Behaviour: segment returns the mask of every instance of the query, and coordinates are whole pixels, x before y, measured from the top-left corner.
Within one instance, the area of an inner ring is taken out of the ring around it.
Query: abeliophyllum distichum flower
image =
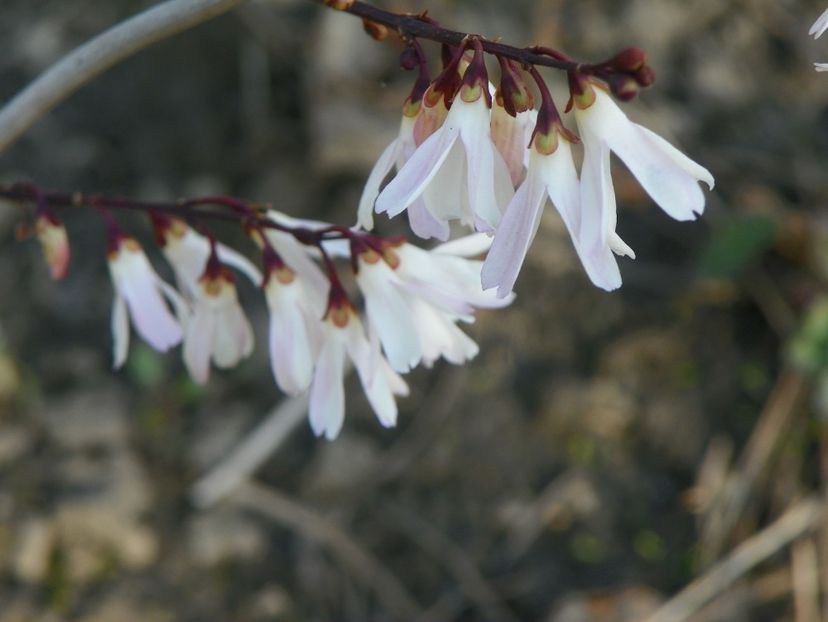
[[[125,364],[132,329],[154,349],[164,352],[181,344],[184,365],[195,382],[206,383],[213,367],[230,368],[250,356],[257,337],[236,291],[239,275],[258,288],[269,313],[267,342],[274,382],[288,395],[309,395],[309,422],[315,434],[333,440],[344,424],[346,371],[352,364],[364,393],[382,426],[394,426],[398,416],[396,399],[409,393],[403,375],[420,365],[430,367],[440,359],[459,366],[475,357],[479,348],[460,326],[473,322],[478,309],[496,309],[512,303],[511,292],[538,228],[547,200],[553,204],[591,281],[607,291],[622,284],[615,255],[635,256],[616,232],[616,205],[610,170],[610,154],[615,152],[658,205],[675,219],[690,220],[702,213],[706,199],[698,181],[714,186],[711,174],[651,131],[628,120],[613,98],[628,100],[654,81],[642,51],[632,48],[598,64],[584,64],[548,47],[517,48],[444,29],[427,15],[399,15],[351,0],[331,0],[325,4],[368,20],[366,31],[379,40],[396,33],[405,43],[401,66],[418,74],[404,105],[397,138],[383,152],[369,176],[357,209],[357,227],[349,228],[311,220],[299,220],[262,205],[223,195],[164,203],[72,193],[44,192],[28,183],[0,188],[0,197],[35,204],[35,224],[20,231],[39,238],[53,278],[65,278],[71,254],[68,233],[55,212],[61,208],[96,207],[106,226],[108,266],[115,292],[111,321],[115,367]],[[174,277],[175,287],[161,278],[136,238],[123,232],[113,216],[121,208],[148,214],[158,246]],[[405,211],[415,235],[444,242],[430,249],[372,233],[376,212],[395,216]],[[542,66],[567,73],[573,122],[566,126],[538,69]],[[219,221],[240,227],[259,254],[259,263],[218,241],[210,225]],[[441,43],[441,68],[433,80],[420,40]],[[497,87],[490,82],[486,55],[495,55],[499,68]],[[448,242],[452,224],[472,228],[475,232]],[[814,26],[817,37],[827,27],[828,13]],[[339,279],[343,270],[352,272],[353,279]]]
[[[629,100],[654,80],[642,51],[633,47],[597,65],[578,64],[559,52],[539,47],[528,51],[534,58],[547,56],[567,71],[573,115],[580,137],[566,127],[537,68],[498,56],[501,77],[497,90],[488,81],[481,39],[467,38],[415,106],[413,94],[405,104],[403,126],[416,129],[400,136],[381,158],[362,197],[359,222],[366,229],[374,225],[368,209],[376,194],[375,211],[393,216],[407,209],[424,209],[444,227],[451,219],[494,236],[493,244],[482,270],[481,279],[484,289],[496,289],[499,297],[509,296],[538,228],[547,197],[554,204],[571,237],[575,250],[593,284],[610,291],[622,285],[616,255],[635,257],[633,250],[616,234],[617,212],[610,168],[610,152],[617,154],[659,207],[676,220],[692,220],[703,212],[706,201],[698,181],[713,189],[713,175],[654,133],[628,119],[612,97]],[[449,112],[431,116],[431,120],[445,118],[427,137],[417,136],[416,126],[430,106],[439,103]],[[396,175],[379,194],[379,179],[393,168],[386,154],[398,150],[394,164],[399,169]],[[536,112],[526,72],[532,75],[541,103]],[[579,174],[572,154],[581,149],[584,160]],[[421,237],[439,236],[413,228]]]
[[[458,366],[475,357],[479,348],[457,325],[472,322],[477,308],[498,308],[510,303],[482,290],[479,280],[481,261],[476,258],[489,249],[490,239],[484,235],[471,235],[426,251],[406,242],[316,221],[300,220],[229,197],[206,197],[167,205],[76,194],[43,193],[27,184],[0,189],[0,196],[39,202],[33,233],[39,237],[54,278],[64,278],[69,263],[69,237],[51,207],[93,205],[103,216],[107,239],[107,260],[115,292],[111,324],[115,368],[121,368],[127,359],[131,324],[137,334],[154,349],[163,353],[181,344],[185,366],[193,380],[202,385],[209,379],[211,366],[227,370],[249,356],[255,346],[255,333],[241,305],[235,286],[239,274],[261,289],[269,313],[268,344],[273,376],[279,388],[289,395],[309,394],[309,423],[316,434],[333,440],[344,425],[346,361],[351,361],[366,396],[382,426],[395,426],[398,414],[396,397],[408,395],[408,387],[401,375],[421,364],[431,367],[440,357]],[[138,241],[123,231],[111,213],[119,208],[144,209],[149,213],[156,241],[175,278],[175,287],[161,279]],[[245,232],[261,252],[261,270],[239,252],[216,241],[204,224],[212,218],[228,219],[228,214],[203,210],[203,206],[230,208]],[[347,292],[338,275],[344,265],[354,272],[355,291]],[[351,299],[358,292],[363,295],[365,314]]]

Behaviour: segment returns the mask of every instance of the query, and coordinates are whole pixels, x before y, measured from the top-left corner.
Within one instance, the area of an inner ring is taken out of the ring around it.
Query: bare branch
[[[40,118],[90,80],[119,62],[154,43],[232,9],[245,0],[168,0],[113,27],[72,51],[41,75],[0,110],[0,152],[4,151]]]

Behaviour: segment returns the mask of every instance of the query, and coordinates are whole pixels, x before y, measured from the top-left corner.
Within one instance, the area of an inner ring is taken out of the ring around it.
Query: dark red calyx
[[[525,72],[515,61],[498,56],[501,72],[501,80],[495,96],[508,114],[514,117],[519,113],[534,108],[534,99],[525,79]]]
[[[635,98],[640,90],[640,86],[634,78],[628,75],[612,75],[607,77],[606,81],[612,93],[619,99],[623,101],[629,101]]]
[[[485,63],[485,55],[483,51],[481,43],[478,39],[473,39],[472,43],[474,47],[474,54],[463,76],[460,91],[460,95],[462,100],[469,103],[479,100],[481,96],[486,98],[487,106],[491,108],[492,100],[489,88],[488,72]]]
[[[336,279],[332,279],[328,299],[328,303],[324,319],[330,319],[337,328],[345,328],[348,324],[352,315],[355,315],[353,307],[341,283]]]
[[[454,54],[451,60],[446,64],[444,59],[444,68],[431,84],[431,91],[436,95],[435,100],[439,97],[443,98],[446,108],[450,108],[456,94],[460,88],[462,83],[461,77],[459,71],[459,65],[463,57],[464,51],[462,47],[454,48]]]

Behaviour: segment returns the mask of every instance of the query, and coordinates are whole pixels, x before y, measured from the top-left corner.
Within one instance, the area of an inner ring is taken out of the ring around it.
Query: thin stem
[[[293,227],[272,220],[257,210],[258,204],[234,197],[222,196],[212,196],[186,199],[175,202],[145,201],[119,197],[111,197],[94,194],[43,191],[30,183],[8,186],[0,185],[0,199],[34,203],[41,207],[90,207],[106,210],[127,210],[148,213],[157,213],[190,221],[214,220],[266,229],[272,229],[292,235],[296,240],[304,245],[320,247],[321,243],[327,240],[373,238],[372,234],[334,225],[318,229],[312,229],[302,226]],[[202,206],[213,206],[226,209],[224,211],[198,209]]]
[[[345,12],[383,25],[393,29],[403,36],[421,38],[453,46],[461,46],[469,34],[443,28],[434,22],[419,15],[401,14],[386,11],[357,0]],[[586,67],[558,52],[543,47],[544,53],[537,53],[534,48],[520,48],[480,38],[482,49],[486,52],[514,60],[524,65],[544,66],[566,71],[580,71]],[[325,0],[316,0],[323,4]],[[549,56],[549,52],[554,52],[553,56]]]
[[[83,85],[106,70],[139,51],[159,41],[232,9],[245,0],[168,0],[120,23],[72,51],[36,79],[0,110],[0,152],[5,150],[39,119]]]

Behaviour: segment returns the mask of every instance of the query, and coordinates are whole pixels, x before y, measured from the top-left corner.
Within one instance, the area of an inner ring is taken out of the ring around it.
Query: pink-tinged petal
[[[460,130],[460,135],[466,153],[469,201],[473,214],[493,228],[497,227],[501,214],[501,208],[496,197],[494,180],[495,156],[500,157],[495,151],[489,131],[489,118],[488,109],[482,97],[476,103],[468,104],[459,100],[454,103],[452,110],[461,105],[466,112]]]
[[[186,327],[186,324],[192,312],[191,308],[187,302],[180,293],[162,279],[158,278],[157,284],[163,294],[172,305],[177,319],[181,327]]]
[[[614,135],[608,139],[609,146],[626,165],[652,199],[670,216],[679,221],[693,220],[705,210],[705,195],[698,183],[702,179],[712,188],[714,182],[710,173],[676,149],[664,139],[643,127],[631,124],[628,131]]]
[[[111,321],[111,326],[113,341],[113,369],[120,369],[126,361],[129,345],[130,334],[126,302],[117,292],[114,299]]]
[[[412,305],[412,314],[420,332],[420,337],[423,349],[423,362],[427,367],[431,367],[435,361],[442,357],[450,363],[459,365],[475,357],[479,350],[477,344],[466,335],[455,325],[453,320],[437,309],[423,301],[419,300]]]
[[[232,368],[243,358],[249,356],[253,348],[253,336],[252,329],[238,301],[223,308],[217,316],[218,324],[214,333],[213,350],[213,360],[216,366],[223,369]]]
[[[573,160],[570,143],[561,137],[558,147],[554,153],[544,159],[540,172],[543,177],[550,199],[562,218],[573,240],[577,240],[578,233],[581,225],[581,213],[580,184]]]
[[[209,377],[209,368],[216,320],[212,311],[203,304],[198,304],[195,309],[193,316],[186,329],[183,351],[184,362],[194,382],[198,384],[205,384]]]
[[[380,423],[385,427],[393,427],[396,423],[398,411],[387,373],[381,363],[382,359],[371,345],[365,335],[361,323],[354,318],[345,329],[347,351],[355,366],[365,394]]]
[[[309,420],[312,429],[317,436],[325,435],[328,440],[332,440],[337,437],[342,427],[344,419],[344,345],[341,339],[334,335],[329,334],[326,339],[318,357],[310,391],[309,404]],[[332,327],[330,330],[341,330]]]
[[[390,172],[399,156],[401,148],[399,139],[395,139],[386,148],[380,156],[371,171],[366,182],[358,207],[358,215],[357,225],[366,230],[372,230],[374,226],[373,209],[381,184]]]
[[[828,28],[828,10],[825,10],[820,16],[814,23],[811,27],[808,34],[812,36],[816,39],[820,37]]]
[[[441,167],[423,193],[422,197],[428,211],[440,222],[459,220],[464,224],[471,225],[474,220],[469,205],[467,184],[461,182],[466,178],[466,164],[462,144],[457,140],[450,150]]]
[[[314,361],[306,324],[300,301],[296,299],[297,292],[289,290],[298,290],[296,283],[287,286],[269,285],[268,290],[275,288],[286,291],[268,293],[268,302],[271,307],[271,312],[269,338],[271,365],[278,386],[288,395],[296,395],[306,390],[309,386],[311,381]]]
[[[377,334],[392,368],[400,372],[407,372],[418,363],[421,355],[415,328],[411,320],[409,306],[397,285],[399,280],[391,269],[382,260],[372,265],[360,259],[360,267],[357,277],[357,282],[365,297],[366,312],[370,323]]]
[[[160,352],[165,352],[170,348],[180,343],[183,337],[179,324],[170,312],[163,299],[155,283],[148,279],[124,283],[120,290],[128,305],[136,331],[151,347]]]
[[[403,211],[417,198],[421,195],[426,187],[433,178],[445,160],[458,137],[458,129],[448,126],[448,119],[446,125],[432,135],[420,146],[397,174],[395,178],[387,185],[379,195],[376,202],[376,213],[386,212],[391,217],[395,216]]]
[[[536,169],[538,164],[530,163],[529,171],[525,180],[508,206],[495,236],[491,249],[483,265],[481,273],[481,284],[484,289],[497,288],[497,296],[503,298],[510,294],[524,261],[530,245],[537,231],[546,197],[546,189],[544,180]],[[537,156],[549,158],[554,156]]]
[[[616,289],[621,286],[621,277],[616,260],[609,247],[609,235],[615,229],[615,197],[609,170],[609,151],[603,144],[597,144],[585,138],[584,143],[585,149],[584,161],[581,172],[581,221],[576,248],[589,277],[595,285],[609,291]]]
[[[513,188],[518,186],[523,176],[526,146],[528,142],[526,138],[526,124],[531,117],[528,111],[519,113],[514,117],[508,114],[502,106],[494,102],[491,113],[491,134],[492,140],[507,166]]]
[[[450,231],[447,224],[436,219],[427,209],[423,198],[421,197],[416,200],[408,207],[407,212],[409,220],[409,225],[413,233],[419,237],[425,239],[434,238],[444,241],[448,239]]]

